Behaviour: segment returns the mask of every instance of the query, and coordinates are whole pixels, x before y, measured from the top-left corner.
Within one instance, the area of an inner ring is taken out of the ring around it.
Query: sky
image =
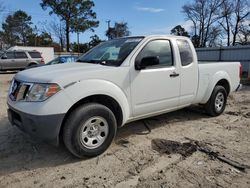
[[[97,14],[97,18],[100,22],[99,27],[95,29],[95,33],[88,31],[84,33],[80,34],[80,42],[84,43],[90,41],[89,37],[96,34],[102,39],[106,39],[105,32],[107,29],[108,25],[106,21],[111,19],[111,26],[113,26],[114,22],[127,22],[132,35],[139,35],[162,34],[169,34],[171,29],[175,26],[181,24],[185,29],[190,30],[191,26],[190,22],[185,21],[185,17],[181,11],[181,7],[185,4],[189,2],[188,0],[177,0],[173,1],[167,0],[102,0],[94,0],[95,6],[93,9]],[[19,9],[23,10],[32,16],[32,22],[42,28],[43,23],[49,23],[54,20],[58,20],[58,17],[55,15],[49,15],[49,9],[46,11],[43,10],[40,5],[41,0],[1,0],[6,10],[2,13],[0,22],[3,22],[8,14],[10,14]],[[71,41],[76,41],[76,34],[71,34]]]

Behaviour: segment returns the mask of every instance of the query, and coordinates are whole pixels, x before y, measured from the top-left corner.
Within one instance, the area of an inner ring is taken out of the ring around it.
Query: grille
[[[10,93],[9,96],[11,100],[16,101],[24,100],[28,91],[30,87],[30,85],[25,83],[19,82],[21,81],[14,80],[12,84],[10,89]]]

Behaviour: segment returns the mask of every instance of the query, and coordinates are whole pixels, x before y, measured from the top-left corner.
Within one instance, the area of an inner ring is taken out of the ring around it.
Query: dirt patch
[[[182,143],[175,141],[168,140],[162,139],[153,139],[152,142],[152,148],[162,154],[164,153],[169,154],[179,154],[183,156],[183,157],[187,157],[192,155],[193,153],[197,151],[197,146],[189,142],[183,143]]]
[[[118,133],[111,147],[101,156],[94,158],[82,160],[75,159],[63,146],[58,148],[46,144],[31,138],[9,124],[7,117],[7,110],[6,99],[9,82],[15,74],[0,74],[0,178],[0,187],[83,187],[179,187],[250,187],[250,173],[243,173],[236,168],[218,160],[213,160],[206,154],[202,152],[193,152],[192,146],[187,143],[186,137],[209,143],[212,149],[241,164],[250,165],[250,119],[249,115],[250,109],[249,101],[250,97],[250,87],[246,88],[238,93],[233,93],[229,98],[225,113],[218,117],[212,118],[206,115],[201,106],[196,106],[141,121],[134,122],[127,125],[118,130]],[[163,139],[175,142],[168,143],[160,142],[160,145],[155,143],[155,148],[152,148],[153,144],[152,140]],[[167,149],[160,149],[159,146],[167,146]]]

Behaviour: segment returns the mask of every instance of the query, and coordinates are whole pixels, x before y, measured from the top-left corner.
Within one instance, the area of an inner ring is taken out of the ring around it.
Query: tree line
[[[7,16],[5,20],[2,24],[2,29],[0,32],[0,42],[11,46],[15,45],[36,46],[54,46],[59,51],[63,51],[64,47],[68,51],[84,52],[103,41],[97,35],[93,35],[88,43],[70,42],[70,33],[77,33],[78,35],[87,31],[94,31],[99,25],[96,14],[93,9],[95,5],[92,0],[72,0],[68,1],[62,0],[41,0],[40,6],[44,10],[48,10],[50,15],[54,14],[58,17],[58,21],[52,21],[49,23],[42,23],[38,26],[32,23],[32,16],[21,10],[19,10]],[[196,47],[203,47],[225,45],[230,46],[250,44],[250,0],[193,0],[187,3],[182,7],[182,11],[187,21],[192,22],[192,31],[187,32],[180,24],[171,30],[171,34],[190,37]],[[131,34],[128,27],[128,23],[124,22],[115,22],[113,26],[109,26],[105,34],[109,39],[113,39],[119,37],[127,36]],[[4,10],[3,4],[0,4],[0,12]]]
[[[59,21],[43,22],[39,26],[32,24],[32,16],[27,14],[25,11],[19,10],[7,16],[5,20],[2,24],[2,29],[0,32],[0,39],[2,43],[7,44],[8,47],[16,45],[31,46],[54,46],[58,51],[62,51],[65,47],[67,52],[72,51],[79,52],[83,53],[87,51],[91,48],[103,41],[96,35],[91,36],[89,43],[70,43],[70,33],[77,33],[78,35],[85,32],[89,30],[94,32],[94,29],[99,26],[99,22],[96,18],[96,13],[92,10],[95,5],[93,1],[89,0],[85,1],[79,0],[64,1],[66,0],[42,0],[40,4],[43,10],[49,10],[49,15],[55,14],[59,19]],[[110,39],[129,35],[127,23],[123,22],[115,22],[114,27],[109,27],[106,32],[106,36]],[[0,12],[4,10],[4,8],[1,4],[0,8]]]
[[[217,46],[222,45],[232,46],[239,45],[245,45],[250,44],[250,1],[248,0],[193,0],[193,2],[185,4],[182,8],[182,13],[184,14],[187,21],[191,21],[192,25],[192,31],[190,34],[186,32],[184,28],[179,25],[172,29],[170,33],[177,35],[190,36],[196,48],[197,47]]]

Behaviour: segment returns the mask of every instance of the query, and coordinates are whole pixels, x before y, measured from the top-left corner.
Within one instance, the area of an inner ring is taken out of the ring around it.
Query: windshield
[[[126,58],[142,40],[144,38],[142,37],[131,37],[127,38],[123,38],[111,40],[103,43],[99,45],[90,51],[86,54],[80,57],[77,61],[78,62],[91,63],[97,63],[105,65],[116,66],[120,66],[122,63]]]

